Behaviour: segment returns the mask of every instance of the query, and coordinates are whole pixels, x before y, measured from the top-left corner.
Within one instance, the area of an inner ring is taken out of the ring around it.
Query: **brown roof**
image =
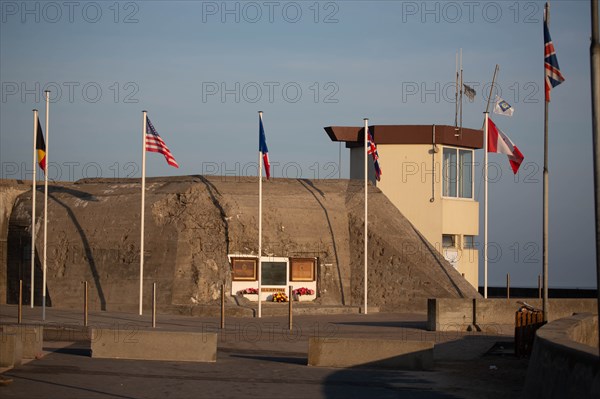
[[[372,125],[370,129],[376,144],[432,144],[432,139],[433,127],[435,126],[435,144],[449,145],[477,149],[483,148],[483,131],[474,129],[462,128],[462,134],[456,135],[457,132],[454,126],[442,125]],[[345,142],[347,148],[363,146],[364,127],[336,126],[330,126],[324,128],[331,140],[334,141]]]

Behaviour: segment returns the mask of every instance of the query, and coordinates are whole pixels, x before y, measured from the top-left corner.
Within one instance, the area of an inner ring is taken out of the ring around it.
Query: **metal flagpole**
[[[489,108],[491,98],[499,66],[500,65],[496,64],[487,104],[485,113],[484,124],[484,199],[484,272],[484,298],[488,298],[488,130]]]
[[[463,119],[462,114],[463,116],[463,74],[462,53],[462,47],[460,50],[460,133],[462,138],[462,133]]]
[[[543,250],[543,299],[542,303],[543,315],[543,319],[546,323],[548,320],[548,267],[548,102],[545,98],[544,119],[544,155],[543,178]],[[546,2],[544,16],[549,26],[549,4]],[[544,64],[544,79],[546,79],[546,70]]]
[[[30,297],[30,304],[31,308],[34,308],[34,284],[35,262],[35,243],[36,233],[35,229],[36,209],[36,199],[37,177],[37,141],[38,119],[38,110],[34,108],[33,113],[33,160],[32,164],[33,168],[32,187],[32,211],[31,234],[31,264]]]
[[[342,144],[340,140],[339,145],[338,164],[338,179],[341,179],[342,167],[341,163],[342,153]]]
[[[364,314],[368,313],[367,299],[368,293],[368,252],[367,254],[368,246],[368,165],[367,161],[368,153],[368,125],[369,119],[364,117],[364,213],[365,211],[364,222]]]
[[[142,141],[142,159],[141,198],[141,222],[140,245],[140,272],[139,295],[139,315],[142,315],[143,311],[143,288],[144,266],[144,239],[145,217],[145,188],[146,166],[146,144],[147,122],[147,111],[143,110],[143,123],[142,130],[143,134]]]
[[[500,65],[496,64],[493,76],[492,85],[491,83],[490,93],[488,97],[486,108],[485,112],[488,113],[489,111],[489,107],[491,99],[491,95],[492,96],[496,78],[498,70],[499,70],[499,66]],[[485,125],[485,120],[484,122],[484,127]]]
[[[458,102],[459,84],[459,62],[458,58],[459,56],[458,51],[455,56],[456,60],[455,59],[456,67],[456,82],[455,103],[455,130],[459,129],[458,128],[458,112],[459,106]]]
[[[488,141],[489,115],[486,110],[484,121],[484,191],[484,298],[487,298],[488,280]]]
[[[262,288],[261,280],[262,276],[262,266],[261,262],[262,248],[262,155],[262,151],[259,147],[258,169],[259,191],[259,214],[258,237],[258,302],[258,317],[261,318],[262,314],[261,288]],[[259,119],[262,124],[262,116],[263,112],[259,110]],[[290,297],[290,301],[292,300]]]
[[[493,76],[493,78],[490,90],[490,94],[488,97],[486,108],[486,111],[484,112],[488,113],[489,111],[489,107],[491,99],[492,93],[493,95],[493,90],[497,74],[500,65],[496,64]]]
[[[47,239],[48,205],[48,190],[49,148],[49,95],[50,91],[46,90],[45,93],[46,106],[45,119],[45,127],[46,133],[45,144],[46,148],[45,149],[46,169],[44,175],[45,176],[44,181],[45,192],[44,203],[44,237],[43,241],[44,245],[43,250],[43,273],[42,296],[42,320],[45,320],[46,300],[47,274]]]
[[[600,211],[600,194],[599,190],[600,180],[600,141],[599,137],[600,119],[600,54],[598,10],[598,0],[591,0],[591,11],[592,33],[590,48],[591,76],[592,90],[592,124],[594,160],[595,209],[596,239],[596,263],[598,295],[598,314],[600,314]],[[599,331],[599,339],[600,337],[600,329]]]

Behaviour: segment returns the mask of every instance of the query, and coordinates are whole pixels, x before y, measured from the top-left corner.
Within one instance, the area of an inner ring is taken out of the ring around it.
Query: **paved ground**
[[[511,355],[512,326],[489,326],[484,333],[432,332],[425,330],[425,315],[387,313],[305,316],[294,316],[294,328],[289,332],[287,317],[241,318],[227,318],[225,331],[219,329],[219,319],[176,316],[159,316],[157,328],[167,330],[213,331],[219,334],[217,363],[195,363],[93,359],[89,357],[89,344],[78,342],[73,330],[82,327],[82,312],[48,309],[46,321],[41,323],[41,310],[25,308],[23,323],[40,323],[53,330],[51,340],[43,345],[46,352],[44,357],[3,373],[4,378],[13,378],[13,384],[0,387],[0,397],[5,398],[234,398],[254,396],[297,398],[506,398],[517,397],[524,383],[527,362]],[[430,340],[435,342],[435,370],[424,372],[321,368],[307,367],[307,337],[316,335],[326,337],[364,337],[409,340]],[[150,317],[121,313],[90,313],[89,325],[117,328],[130,335],[139,329],[151,327]],[[13,306],[0,306],[0,323],[15,322],[17,309]]]

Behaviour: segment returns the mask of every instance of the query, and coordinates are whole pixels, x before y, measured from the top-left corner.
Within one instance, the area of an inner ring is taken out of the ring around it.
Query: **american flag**
[[[160,153],[164,156],[168,164],[176,168],[180,168],[178,164],[172,155],[170,151],[154,127],[149,118],[147,118],[147,128],[146,137],[145,141],[146,151]]]
[[[544,16],[544,30],[545,52],[545,101],[550,103],[550,92],[552,88],[557,86],[565,80],[559,68],[559,66],[553,43],[550,36],[547,20],[548,14],[547,7]]]
[[[271,178],[270,177],[270,163],[268,153],[268,149],[266,141],[266,136],[264,131],[262,119],[262,115],[259,113],[259,150],[262,154],[267,179]]]
[[[370,129],[368,129],[368,154],[371,154],[373,158],[374,165],[376,176],[377,181],[380,181],[382,172],[378,161],[380,159],[379,158],[376,145],[375,145],[373,137],[372,137]]]

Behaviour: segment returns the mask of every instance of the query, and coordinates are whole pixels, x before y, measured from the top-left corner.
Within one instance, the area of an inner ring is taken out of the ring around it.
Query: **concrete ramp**
[[[92,329],[91,346],[92,358],[101,358],[172,361],[201,362],[216,362],[217,342],[217,333],[205,333],[128,329],[130,330],[98,328]]]

